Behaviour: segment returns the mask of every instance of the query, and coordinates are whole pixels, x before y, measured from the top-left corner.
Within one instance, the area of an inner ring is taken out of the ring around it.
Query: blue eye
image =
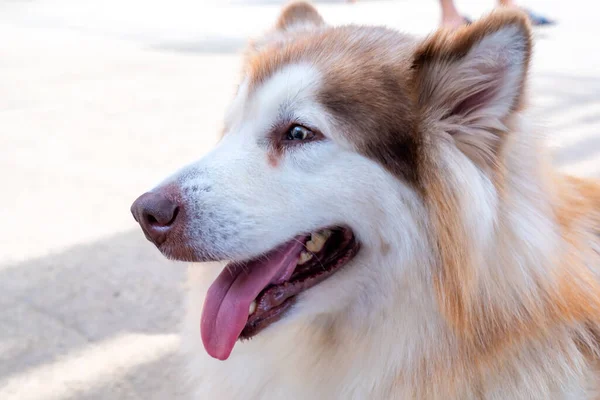
[[[294,125],[286,132],[286,140],[293,141],[298,141],[311,139],[315,136],[313,132],[307,128],[299,125]]]

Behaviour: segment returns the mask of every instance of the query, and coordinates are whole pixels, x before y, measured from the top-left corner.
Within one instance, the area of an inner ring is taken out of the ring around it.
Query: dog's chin
[[[167,242],[159,246],[157,246],[158,250],[167,258],[174,261],[178,261],[194,263],[199,263],[203,262],[216,261],[208,257],[204,256],[198,252],[195,248],[186,244],[178,243],[177,242],[177,246]]]

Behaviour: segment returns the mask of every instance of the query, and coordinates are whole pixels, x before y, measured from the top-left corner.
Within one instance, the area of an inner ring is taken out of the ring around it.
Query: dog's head
[[[473,247],[483,240],[494,219],[489,212],[501,159],[502,143],[512,116],[522,107],[523,86],[530,55],[530,32],[525,18],[515,13],[498,13],[453,33],[441,31],[422,41],[381,27],[328,27],[313,7],[305,3],[295,3],[284,10],[274,30],[250,46],[247,53],[243,78],[225,118],[225,133],[216,148],[201,160],[188,166],[136,201],[131,210],[146,234],[167,257],[188,261],[227,260],[231,262],[208,291],[202,322],[202,336],[208,352],[216,358],[227,359],[238,337],[251,337],[274,322],[289,315],[328,314],[363,307],[374,291],[388,299],[405,274],[440,275],[440,291],[456,282],[464,256],[461,241],[469,237]]]

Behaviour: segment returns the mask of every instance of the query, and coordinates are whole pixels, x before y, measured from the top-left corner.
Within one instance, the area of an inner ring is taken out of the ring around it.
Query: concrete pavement
[[[0,233],[0,399],[186,399],[185,381],[177,352],[185,266],[164,260],[139,232],[128,211],[132,199],[170,172],[208,150],[215,140],[223,110],[232,93],[239,70],[238,52],[248,38],[271,25],[280,6],[274,2],[229,2],[110,0],[43,0],[34,1],[0,1],[0,143],[0,218],[5,228]],[[533,111],[556,150],[556,164],[574,173],[600,176],[600,53],[594,38],[599,37],[598,6],[584,1],[523,0],[524,4],[559,20],[557,27],[536,30],[537,45],[532,70]],[[335,23],[380,23],[421,35],[434,28],[439,18],[436,0],[404,0],[396,1],[363,1],[354,6],[332,1],[319,5],[326,19]],[[464,12],[474,18],[492,6],[478,0],[457,1]]]

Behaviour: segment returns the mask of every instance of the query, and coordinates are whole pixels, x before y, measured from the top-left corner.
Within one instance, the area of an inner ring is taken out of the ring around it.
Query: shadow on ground
[[[0,279],[3,283],[3,298],[0,302],[4,314],[0,322],[0,393],[22,399],[31,398],[31,388],[21,394],[18,387],[20,381],[43,380],[48,377],[64,383],[58,396],[39,393],[37,398],[174,398],[183,393],[183,382],[177,382],[180,361],[177,351],[185,266],[165,260],[145,239],[139,230],[135,229],[91,244],[79,245],[60,253],[18,264],[0,266]],[[47,383],[48,391],[54,384]]]

